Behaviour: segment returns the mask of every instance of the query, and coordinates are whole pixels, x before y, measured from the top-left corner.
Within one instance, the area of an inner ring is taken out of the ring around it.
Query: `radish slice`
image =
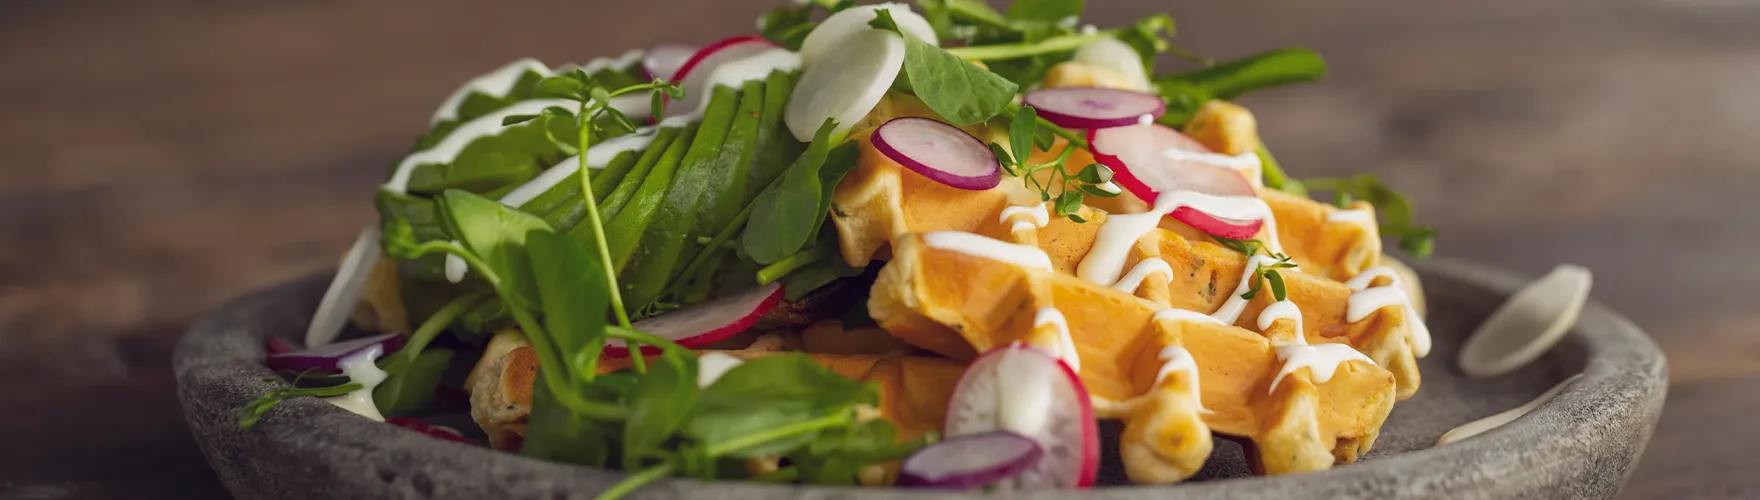
[[[1073,61],[1114,71],[1125,77],[1126,81],[1136,90],[1151,91],[1151,86],[1140,54],[1128,44],[1111,37],[1103,37],[1076,50],[1072,57]]]
[[[334,340],[344,329],[364,292],[366,282],[381,255],[380,244],[380,230],[376,225],[362,230],[345,257],[316,310],[306,332],[305,345],[309,347],[321,346]]]
[[[1006,489],[1022,490],[1086,488],[1094,484],[1098,468],[1099,446],[1096,421],[1087,391],[1070,367],[1048,351],[1017,342],[992,349],[979,357],[967,368],[952,396],[945,426],[947,436],[961,436],[999,430],[1013,431],[1033,439],[1044,451],[1044,457],[1020,473],[1002,480],[997,485]]]
[[[385,419],[385,422],[393,425],[418,432],[439,439],[461,443],[467,443],[461,432],[446,426],[434,425],[411,418],[405,417],[390,417]]]
[[[642,61],[642,69],[647,79],[658,79],[670,82],[700,49],[692,46],[675,44],[668,44],[655,47],[646,52]]]
[[[323,345],[302,351],[270,354],[265,357],[265,362],[271,369],[299,372],[310,370],[325,373],[340,373],[342,360],[362,351],[376,346],[381,347],[383,353],[394,353],[403,345],[405,338],[402,334],[390,333]]]
[[[712,89],[708,88],[709,80],[716,67],[773,49],[778,47],[761,36],[745,35],[728,38],[709,45],[695,52],[681,65],[673,76],[672,82],[680,84],[687,93],[678,106],[673,107],[666,112],[669,117],[693,112],[705,102]]]
[[[1233,197],[1257,197],[1256,192],[1239,171],[1207,162],[1205,155],[1214,155],[1203,145],[1171,128],[1158,124],[1149,124],[1090,130],[1089,140],[1097,160],[1115,170],[1114,181],[1141,199],[1153,203],[1159,193],[1174,191],[1190,191],[1214,196]],[[1238,220],[1221,218],[1189,207],[1181,207],[1170,212],[1171,217],[1206,233],[1224,238],[1241,239],[1251,238],[1259,232],[1264,220]]]
[[[292,353],[300,350],[287,341],[278,337],[269,337],[265,342],[265,352],[270,355]]]
[[[753,288],[662,315],[633,323],[631,328],[667,339],[687,348],[693,348],[719,341],[750,328],[766,313],[775,308],[781,301],[783,290],[780,283],[772,283],[766,286]],[[621,339],[608,340],[604,353],[615,358],[629,357],[629,351]],[[641,346],[644,354],[658,354],[659,350],[652,346]]]
[[[834,58],[839,47],[859,41],[851,37],[872,29],[869,23],[877,17],[876,12],[883,9],[889,12],[901,31],[929,44],[938,46],[938,39],[933,28],[925,18],[911,11],[909,6],[899,3],[886,3],[853,7],[841,11],[828,17],[812,30],[802,42],[800,53],[804,64],[808,66]]]
[[[983,487],[1016,475],[1038,463],[1044,451],[1033,439],[1010,431],[992,431],[955,437],[919,449],[901,462],[899,485],[906,486],[963,489]]]
[[[818,129],[828,118],[836,121],[835,135],[846,133],[878,104],[898,76],[905,58],[905,42],[889,31],[869,29],[846,37],[844,43],[827,48],[824,58],[816,64],[806,65],[786,108],[784,119],[794,137],[801,142],[810,142]]]
[[[926,177],[946,185],[966,190],[984,190],[996,187],[1001,180],[1001,166],[994,154],[984,143],[962,130],[949,124],[931,119],[918,117],[903,117],[893,119],[878,127],[872,137],[874,147],[889,158]]]
[[[1166,112],[1165,102],[1160,97],[1143,92],[1095,87],[1062,87],[1034,91],[1024,95],[1024,102],[1034,107],[1040,115],[1055,124],[1066,128],[1095,129],[1132,125],[1154,121]]]

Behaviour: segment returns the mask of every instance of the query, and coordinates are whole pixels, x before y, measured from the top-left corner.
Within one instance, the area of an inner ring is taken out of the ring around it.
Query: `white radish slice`
[[[1438,446],[1472,437],[1491,430],[1514,421],[1553,399],[1566,387],[1581,378],[1581,374],[1570,377],[1549,389],[1533,400],[1518,407],[1471,422],[1447,431],[1437,441]]]
[[[342,363],[349,357],[374,347],[381,348],[380,353],[394,353],[401,347],[406,339],[402,334],[394,333],[383,334],[313,347],[300,351],[268,354],[265,358],[265,364],[273,369],[295,372],[310,370],[326,373],[338,373],[342,371]]]
[[[1137,91],[1151,91],[1148,73],[1142,62],[1141,55],[1131,46],[1115,38],[1105,37],[1083,46],[1075,51],[1072,57],[1073,61],[1114,71],[1125,77],[1127,82]]]
[[[876,129],[872,141],[875,148],[889,158],[914,171],[940,183],[957,188],[971,190],[986,190],[999,185],[1001,177],[1001,166],[994,154],[984,143],[962,130],[949,124],[931,119],[918,117],[902,117],[890,120]]]
[[[818,128],[828,119],[836,120],[835,136],[845,133],[876,107],[898,76],[905,58],[905,44],[902,38],[888,31],[868,29],[846,37],[842,43],[826,49],[826,56],[816,64],[806,65],[786,108],[784,118],[791,133],[801,142],[810,142]]]
[[[1043,457],[1043,449],[1031,438],[1010,431],[993,431],[958,436],[923,447],[903,460],[899,468],[899,484],[903,486],[960,489],[980,488],[1018,474],[1036,464]]]
[[[869,23],[875,19],[879,10],[884,9],[889,13],[902,32],[932,45],[938,45],[938,39],[933,28],[925,18],[911,11],[908,6],[899,2],[852,7],[831,15],[814,28],[803,40],[800,53],[804,65],[811,67],[836,53],[838,47],[857,42],[854,36],[872,29]]]
[[[1029,468],[996,483],[1000,488],[1014,490],[1071,489],[1091,487],[1096,480],[1099,452],[1097,425],[1088,393],[1073,371],[1054,355],[1042,349],[1016,342],[992,349],[980,356],[967,368],[952,396],[944,431],[950,437],[1001,430],[1011,431],[1032,438],[1044,451],[1044,456]]]
[[[667,339],[687,348],[694,348],[719,341],[750,328],[766,313],[775,308],[781,301],[783,290],[780,283],[772,283],[765,286],[752,288],[634,323],[631,328]],[[608,356],[617,358],[628,357],[630,352],[622,340],[612,339],[607,341],[604,353]],[[651,346],[642,346],[643,353],[656,354],[660,351]]]
[[[1228,158],[1211,152],[1201,144],[1171,128],[1158,124],[1149,124],[1090,130],[1089,140],[1097,160],[1111,168],[1115,173],[1114,182],[1146,201],[1154,202],[1159,193],[1185,190],[1220,197],[1258,197],[1251,185],[1239,171],[1215,164],[1204,155]],[[1248,239],[1257,234],[1264,221],[1225,219],[1187,206],[1171,211],[1171,217],[1208,234],[1232,239]]]
[[[675,44],[668,44],[654,47],[646,52],[642,60],[642,68],[647,79],[658,79],[671,82],[687,62],[700,50],[694,46]]]
[[[1458,364],[1462,371],[1474,377],[1492,377],[1512,372],[1540,357],[1556,345],[1576,322],[1589,294],[1592,284],[1592,273],[1579,265],[1564,264],[1556,267],[1548,274],[1514,294],[1467,339],[1458,358]]]
[[[1024,102],[1034,107],[1040,116],[1057,125],[1068,128],[1085,129],[1095,129],[1133,125],[1157,119],[1165,113],[1166,108],[1165,101],[1158,96],[1136,91],[1095,87],[1061,87],[1034,91],[1024,95]]]
[[[308,326],[304,344],[309,348],[321,346],[330,343],[343,331],[365,290],[365,284],[381,256],[380,241],[380,229],[374,225],[362,230],[343,260],[320,302]]]
[[[704,47],[689,57],[679,68],[671,80],[681,85],[687,93],[677,106],[670,106],[666,113],[669,117],[693,112],[704,104],[712,90],[709,86],[714,69],[722,65],[759,54],[778,47],[760,36],[747,35],[727,38]]]

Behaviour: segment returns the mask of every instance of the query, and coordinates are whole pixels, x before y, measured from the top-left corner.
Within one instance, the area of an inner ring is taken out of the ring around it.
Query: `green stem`
[[[850,412],[846,411],[824,417],[781,426],[742,436],[708,446],[705,453],[712,458],[717,458],[733,452],[801,434],[838,426],[847,425],[851,420]]]
[[[1099,39],[1111,37],[1111,33],[1101,32],[1102,33],[1065,35],[1030,43],[1000,44],[948,48],[946,52],[967,60],[996,60],[1013,59],[1077,49]]]
[[[1037,127],[1042,127],[1050,130],[1053,134],[1063,138],[1071,145],[1086,150],[1092,151],[1085,138],[1067,129],[1052,123],[1045,118],[1041,116],[1036,119]],[[1003,112],[1012,120],[1014,116],[1021,108],[1018,105],[1012,104],[1005,106]],[[1025,159],[1020,159],[1023,163]]]
[[[478,291],[459,297],[448,303],[432,315],[416,330],[412,333],[402,349],[388,360],[387,366],[382,369],[388,373],[396,373],[407,367],[438,335],[458,317],[488,297],[488,291]]]
[[[822,247],[816,245],[815,247],[789,256],[760,270],[757,275],[759,285],[767,285],[794,271],[822,260],[831,254]]]
[[[714,250],[732,238],[745,224],[749,219],[758,200],[755,199],[749,203],[735,216],[733,220],[705,244],[704,250],[698,253],[687,265],[673,283],[669,285],[668,289],[675,289],[681,286],[715,255]]]
[[[584,101],[580,106],[578,139],[580,152],[578,156],[580,175],[587,214],[586,220],[593,232],[597,249],[605,271],[612,308],[619,325],[627,327],[631,324],[620,293],[614,264],[607,245],[605,233],[598,211],[595,196],[592,190],[591,179],[587,153],[591,142],[591,127],[593,116],[600,112],[607,103],[601,103],[589,113],[587,105]]]
[[[598,495],[594,500],[614,500],[630,493],[635,490],[670,474],[675,467],[672,461],[668,461],[630,475],[624,480]]]

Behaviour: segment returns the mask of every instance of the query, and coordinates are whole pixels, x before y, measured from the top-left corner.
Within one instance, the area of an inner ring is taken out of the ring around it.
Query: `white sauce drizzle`
[[[1353,223],[1367,223],[1373,220],[1372,214],[1369,210],[1353,209],[1332,210],[1327,216],[1326,220],[1330,222]]]
[[[1185,373],[1189,379],[1188,394],[1192,401],[1199,409],[1200,413],[1208,414],[1213,412],[1203,406],[1201,400],[1199,380],[1199,370],[1194,357],[1183,346],[1171,345],[1164,348],[1158,353],[1158,358],[1164,362],[1158,371],[1155,380],[1155,385],[1160,385],[1167,376],[1177,371]]]
[[[615,70],[619,70],[630,67],[638,62],[645,54],[644,50],[636,49],[632,49],[622,54],[615,58],[597,58],[580,67],[586,74],[591,75],[608,69]]]
[[[765,79],[774,71],[793,71],[800,68],[801,60],[798,53],[781,48],[775,48],[715,67],[700,89],[694,88],[686,90],[701,96],[696,108],[687,113],[669,117],[660,123],[661,127],[676,126],[701,119],[709,103],[711,94],[716,87],[723,86],[738,88],[748,81]]]
[[[517,208],[548,191],[572,174],[579,172],[579,155],[560,161],[533,179],[502,196],[498,201],[505,206]],[[655,137],[654,129],[650,127],[591,146],[587,151],[589,169],[602,169],[615,157],[625,152],[641,150],[649,146]],[[459,283],[468,273],[468,263],[458,255],[446,254],[443,267],[444,275],[450,283]]]
[[[1139,116],[1137,120],[1138,125],[1148,126],[1154,122],[1154,115],[1146,113]]]
[[[1045,325],[1052,325],[1058,330],[1058,345],[1056,349],[1059,358],[1063,360],[1070,368],[1073,373],[1080,373],[1081,363],[1065,317],[1058,309],[1046,307],[1036,311],[1034,319],[1034,328]]]
[[[1145,279],[1153,273],[1160,272],[1166,278],[1170,278],[1173,274],[1171,266],[1161,258],[1151,257],[1140,261],[1116,283],[1112,287],[1117,290],[1127,293],[1135,293]]]
[[[923,240],[930,247],[957,252],[1012,264],[1026,268],[1050,272],[1054,269],[1048,255],[1039,247],[1010,243],[972,233],[955,231],[942,231],[923,234]]]
[[[1297,344],[1306,344],[1303,326],[1303,316],[1299,308],[1291,301],[1286,299],[1274,302],[1261,311],[1257,321],[1258,326],[1261,332],[1269,330],[1277,319],[1288,319],[1294,322],[1294,336]]]
[[[1237,321],[1242,313],[1247,302],[1241,295],[1247,292],[1251,287],[1251,280],[1256,269],[1260,266],[1267,266],[1277,263],[1276,259],[1262,255],[1255,255],[1245,263],[1242,275],[1238,285],[1225,302],[1210,316],[1225,324],[1233,324]]]
[[[351,382],[361,384],[362,388],[340,396],[322,398],[323,400],[340,408],[373,420],[382,422],[386,419],[376,407],[373,401],[373,390],[387,378],[388,374],[376,366],[375,360],[383,354],[383,346],[373,345],[367,348],[343,358],[339,361],[338,365]]]
[[[508,116],[536,114],[549,107],[556,106],[572,109],[578,106],[578,102],[560,99],[538,99],[519,102],[477,118],[464,122],[431,148],[408,155],[399,163],[392,176],[381,188],[399,194],[406,194],[410,175],[417,166],[425,164],[440,164],[452,162],[464,148],[476,139],[497,133],[503,129],[502,120]]]
[[[548,77],[554,73],[540,61],[530,58],[524,58],[507,64],[495,70],[477,77],[462,85],[446,98],[430,120],[434,124],[458,118],[459,106],[474,92],[494,96],[504,96],[511,92],[513,87],[526,72],[534,72]]]
[[[700,388],[707,388],[715,381],[729,371],[743,363],[741,359],[724,353],[710,352],[699,355],[699,369],[698,384]]]
[[[1431,335],[1422,317],[1418,315],[1398,275],[1392,268],[1385,266],[1377,266],[1364,271],[1347,282],[1347,286],[1356,291],[1349,296],[1346,319],[1349,322],[1361,321],[1373,312],[1389,306],[1402,306],[1405,311],[1407,326],[1415,357],[1425,357],[1430,352],[1432,344]],[[1375,277],[1386,277],[1390,279],[1389,285],[1369,288]]]
[[[1172,319],[1178,321],[1183,321],[1203,323],[1210,323],[1220,325],[1226,325],[1226,324],[1212,316],[1197,312],[1183,309],[1174,308],[1159,310],[1153,315],[1152,320],[1157,321],[1165,319]]]
[[[1274,219],[1268,205],[1262,200],[1253,196],[1218,196],[1190,191],[1172,191],[1159,194],[1149,211],[1137,214],[1115,215],[1107,218],[1097,233],[1096,242],[1078,266],[1077,276],[1100,285],[1111,285],[1117,282],[1125,260],[1132,245],[1145,234],[1158,227],[1161,218],[1182,207],[1189,207],[1217,217],[1234,220],[1263,220],[1269,235],[1267,247],[1274,253],[1282,253],[1276,234]]]
[[[999,218],[1001,222],[1005,223],[1019,215],[1025,215],[1026,219],[1016,221],[1010,228],[1010,232],[1021,232],[1043,227],[1049,224],[1049,213],[1044,204],[1028,206],[1009,206],[1002,211]]]
[[[1313,382],[1318,384],[1330,381],[1339,365],[1345,362],[1354,360],[1374,364],[1372,360],[1349,345],[1339,344],[1325,344],[1315,345],[1293,344],[1276,347],[1277,358],[1284,363],[1270,387],[1270,392],[1274,393],[1280,382],[1288,375],[1301,368],[1310,368]]]

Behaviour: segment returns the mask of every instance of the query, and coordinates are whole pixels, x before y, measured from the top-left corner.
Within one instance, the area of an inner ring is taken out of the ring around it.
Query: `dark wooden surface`
[[[388,165],[422,129],[434,105],[462,80],[519,56],[574,62],[662,41],[702,42],[745,30],[770,0],[475,2],[425,0],[261,2],[168,1],[0,2],[0,389],[0,498],[224,497],[184,428],[171,388],[168,355],[179,332],[196,314],[234,295],[330,266],[358,228],[374,218],[368,197]],[[1090,0],[1091,21],[1105,26],[1165,8],[1180,18],[1184,45],[1200,53],[1229,58],[1276,46],[1306,43],[1329,56],[1335,75],[1323,84],[1250,97],[1268,140],[1298,176],[1374,171],[1416,199],[1421,218],[1442,228],[1441,253],[1539,274],[1559,261],[1581,262],[1597,272],[1595,295],[1646,326],[1671,357],[1673,383],[1667,411],[1625,498],[1760,497],[1759,446],[1760,310],[1752,306],[1760,267],[1760,78],[1760,5],[1732,0],[1403,1],[1399,0],[1168,2]]]

